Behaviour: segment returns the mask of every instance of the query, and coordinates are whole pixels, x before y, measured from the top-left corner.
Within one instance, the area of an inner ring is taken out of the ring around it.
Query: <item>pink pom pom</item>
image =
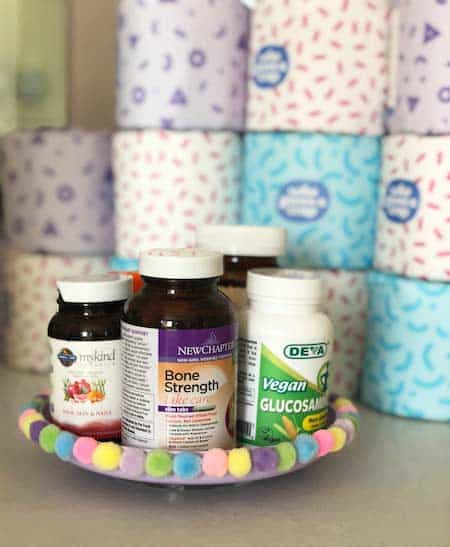
[[[318,456],[319,458],[324,456],[332,450],[334,446],[334,438],[332,434],[327,430],[322,429],[313,433],[313,437],[315,438],[318,443],[319,447]]]
[[[92,464],[92,457],[95,450],[98,444],[96,440],[90,437],[79,437],[73,447],[73,455],[80,463],[88,465],[88,464]]]
[[[23,411],[19,417],[18,424],[19,424],[19,428],[22,429],[22,425],[24,420],[26,417],[37,413],[36,409],[32,408],[31,408]]]
[[[212,477],[216,477],[220,478],[225,476],[227,472],[228,468],[228,459],[226,451],[219,448],[215,448],[208,451],[203,455],[202,468],[205,475]]]
[[[352,404],[347,404],[338,408],[337,410],[339,414],[350,413],[358,413],[358,411],[356,407]]]

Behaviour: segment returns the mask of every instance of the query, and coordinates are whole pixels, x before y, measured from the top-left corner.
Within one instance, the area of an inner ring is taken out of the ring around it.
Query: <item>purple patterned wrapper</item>
[[[387,127],[390,133],[443,134],[450,133],[450,24],[450,2],[446,0],[395,0],[393,18],[393,50],[390,106],[388,110]]]
[[[15,247],[23,251],[79,255],[99,255],[111,253],[114,247],[114,217],[110,135],[102,132],[86,132],[74,130],[37,130],[12,133],[4,138],[3,194],[7,240]]]
[[[248,9],[238,0],[120,0],[118,22],[118,56],[117,123],[123,128],[210,129],[242,130],[244,126],[244,116],[246,92]]]

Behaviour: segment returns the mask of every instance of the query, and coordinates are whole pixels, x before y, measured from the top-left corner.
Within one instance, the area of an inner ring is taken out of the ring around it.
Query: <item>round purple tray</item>
[[[327,428],[313,434],[313,444],[317,444],[318,454],[314,455],[307,461],[300,462],[298,452],[298,438],[282,444],[292,444],[297,454],[297,461],[288,468],[279,469],[279,464],[276,469],[268,471],[259,471],[253,464],[253,455],[256,448],[247,445],[252,465],[249,472],[243,476],[235,476],[229,471],[222,477],[208,476],[203,470],[194,478],[186,478],[179,476],[173,471],[163,477],[157,477],[147,474],[144,468],[139,476],[131,475],[121,470],[118,463],[116,470],[108,471],[102,470],[91,464],[79,462],[73,453],[63,458],[66,462],[88,471],[115,478],[162,486],[205,486],[234,485],[272,478],[299,471],[308,465],[326,456],[339,452],[351,443],[359,426],[359,414],[355,406],[347,399],[335,396],[329,396],[329,416]],[[48,409],[49,402],[47,395],[37,395],[32,401],[22,407],[22,412],[19,418],[19,426],[27,438],[49,453],[55,453],[55,447],[43,442],[42,432],[51,422]],[[177,452],[167,451],[173,461],[177,456]],[[152,450],[143,450],[144,456],[148,457]],[[32,427],[32,422],[40,422],[38,427]],[[197,453],[200,458],[204,458],[204,453]],[[270,448],[278,454],[276,447]],[[231,451],[227,451],[228,458]]]

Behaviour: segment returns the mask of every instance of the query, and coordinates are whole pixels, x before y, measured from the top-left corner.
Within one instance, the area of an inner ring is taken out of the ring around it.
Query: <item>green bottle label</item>
[[[328,344],[322,343],[307,345],[288,344],[278,348],[278,355],[271,351],[266,345],[246,340],[241,340],[240,357],[242,372],[239,377],[239,393],[241,402],[239,411],[238,434],[241,441],[246,443],[260,446],[271,445],[288,440],[293,440],[299,433],[306,432],[310,433],[326,426],[328,401],[326,393],[327,389],[329,363],[328,358]]]

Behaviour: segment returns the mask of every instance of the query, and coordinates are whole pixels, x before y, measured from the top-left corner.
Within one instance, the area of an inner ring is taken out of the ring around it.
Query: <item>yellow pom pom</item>
[[[339,409],[341,407],[348,405],[351,405],[352,403],[349,399],[341,397],[339,397],[335,400],[334,405],[336,409]]]
[[[106,442],[104,443],[99,443],[93,454],[92,458],[92,462],[95,467],[102,471],[112,471],[118,468],[120,463],[121,455],[121,447],[113,442]]]
[[[338,427],[333,426],[329,428],[329,431],[332,435],[334,440],[334,444],[332,450],[330,451],[335,452],[339,451],[345,446],[346,442],[346,434],[344,430]]]
[[[235,477],[240,478],[246,476],[251,470],[252,465],[251,462],[251,458],[249,450],[245,448],[236,448],[229,451],[228,462],[228,468],[230,473]]]
[[[36,412],[36,413],[27,416],[21,420],[20,426],[22,431],[28,440],[29,438],[30,440],[30,427],[33,422],[41,420],[45,420],[44,416],[41,414]]]

